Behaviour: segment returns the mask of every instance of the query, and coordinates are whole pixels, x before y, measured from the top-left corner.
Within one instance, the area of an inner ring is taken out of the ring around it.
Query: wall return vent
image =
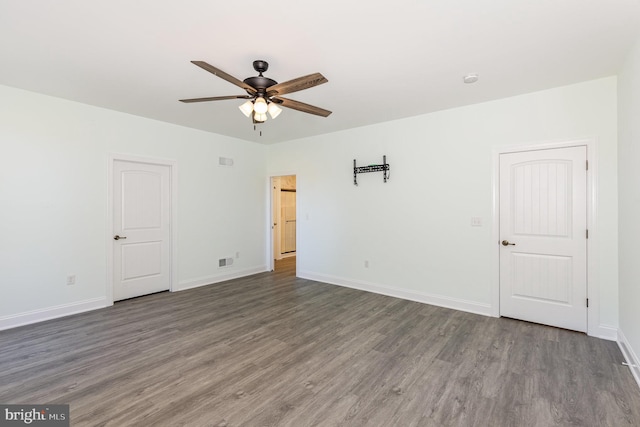
[[[223,258],[219,259],[219,268],[226,267],[228,267],[232,265],[234,260],[232,260],[234,259],[230,257],[228,258]]]

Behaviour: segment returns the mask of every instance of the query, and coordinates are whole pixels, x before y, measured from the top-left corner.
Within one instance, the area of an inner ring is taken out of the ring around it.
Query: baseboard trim
[[[101,297],[83,301],[55,306],[37,310],[30,311],[13,315],[0,317],[0,330],[5,330],[36,323],[94,310],[104,308],[110,305],[107,301],[105,297]]]
[[[433,305],[486,316],[491,316],[491,306],[488,304],[484,304],[471,301],[453,298],[445,296],[429,294],[402,289],[386,287],[361,281],[357,281],[308,271],[298,271],[298,277],[302,278],[355,289],[412,301]]]
[[[632,374],[638,385],[640,388],[640,360],[633,350],[622,331],[618,328],[618,338],[617,342],[620,349],[632,373]]]
[[[614,327],[607,325],[600,324],[596,329],[595,333],[590,333],[587,335],[596,337],[602,339],[612,341],[618,341],[618,329]]]
[[[213,276],[210,276],[193,279],[179,283],[178,288],[174,291],[181,291],[200,287],[225,281],[248,276],[264,272],[269,271],[266,265],[260,266]]]

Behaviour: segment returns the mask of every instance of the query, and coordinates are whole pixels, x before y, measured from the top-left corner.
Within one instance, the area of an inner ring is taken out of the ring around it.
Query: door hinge
[[[589,305],[589,300],[587,297],[586,302],[586,306],[588,309]]]
[[[587,159],[586,162],[586,170],[589,170],[589,164]]]
[[[586,233],[586,239],[590,238],[589,237],[589,232],[587,228]]]

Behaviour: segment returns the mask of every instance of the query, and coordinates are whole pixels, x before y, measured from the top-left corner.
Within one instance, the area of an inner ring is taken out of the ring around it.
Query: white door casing
[[[500,315],[580,331],[587,332],[587,235],[587,203],[586,146],[577,146],[500,154],[499,214],[500,218],[500,289]],[[503,247],[502,241],[510,243]]]
[[[272,202],[272,219],[271,217],[272,239],[273,243],[272,247],[273,253],[272,260],[279,260],[282,258],[281,251],[281,240],[280,236],[281,224],[281,200],[280,196],[281,190],[281,186],[280,177],[271,177],[272,196],[271,200]],[[272,271],[275,266],[272,265]]]
[[[113,237],[113,297],[114,301],[171,289],[171,248],[171,167],[167,165],[143,163],[120,160],[114,160],[113,165],[112,180]]]

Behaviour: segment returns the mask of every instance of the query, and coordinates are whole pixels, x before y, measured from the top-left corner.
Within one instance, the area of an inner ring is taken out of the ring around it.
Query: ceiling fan
[[[247,117],[251,117],[254,123],[264,123],[267,119],[267,111],[273,120],[282,111],[279,106],[285,107],[311,114],[326,117],[330,115],[330,111],[308,104],[282,97],[282,95],[310,88],[328,82],[322,74],[316,73],[304,76],[281,83],[262,75],[267,71],[269,64],[263,60],[257,60],[253,62],[253,67],[260,75],[247,78],[242,81],[203,61],[190,61],[195,65],[245,90],[248,95],[238,95],[183,99],[179,101],[186,103],[202,102],[235,99],[248,99],[239,108]]]

